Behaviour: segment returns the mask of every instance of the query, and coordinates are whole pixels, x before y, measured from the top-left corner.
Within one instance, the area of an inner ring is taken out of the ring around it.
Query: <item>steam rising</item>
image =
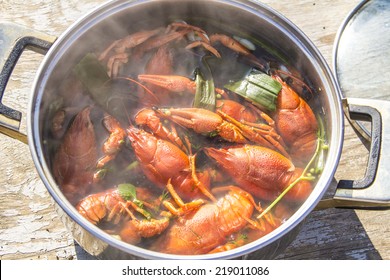
[[[46,160],[52,165],[53,156],[61,143],[65,132],[72,122],[76,113],[91,104],[91,120],[95,128],[99,157],[104,156],[101,148],[109,133],[102,123],[105,113],[96,103],[75,74],[74,68],[82,58],[91,53],[97,57],[111,79],[112,87],[107,86],[107,93],[112,99],[121,98],[115,102],[127,117],[127,126],[132,124],[135,115],[146,103],[148,107],[171,105],[173,99],[178,106],[191,107],[192,98],[178,95],[173,97],[159,87],[148,85],[149,89],[158,96],[162,103],[157,105],[136,81],[139,74],[179,75],[194,79],[195,71],[199,70],[208,77],[212,77],[217,88],[229,82],[243,78],[258,63],[225,47],[220,43],[216,46],[222,58],[216,57],[212,51],[201,45],[193,48],[186,48],[191,42],[201,41],[203,34],[207,40],[212,34],[219,33],[237,37],[253,50],[254,55],[271,64],[274,68],[292,71],[292,66],[298,65],[298,71],[304,74],[311,71],[312,66],[303,61],[304,53],[297,49],[285,51],[285,45],[288,35],[274,29],[267,16],[258,14],[254,18],[253,11],[240,4],[223,4],[218,1],[166,1],[132,2],[122,1],[107,6],[105,11],[94,14],[80,23],[81,27],[75,27],[76,31],[72,33],[60,44],[52,65],[41,104],[41,123]],[[99,190],[131,180],[134,185],[145,184],[145,177],[135,165],[128,169],[137,160],[134,154],[126,148],[116,157],[116,165],[109,166],[103,185],[97,182],[96,186]],[[173,31],[170,24],[175,22],[199,27],[206,31],[206,35],[195,29],[184,34],[182,26]],[[177,37],[164,44],[152,47],[155,42],[176,34],[172,32],[180,33]],[[119,96],[113,91],[120,87]],[[116,170],[110,176],[110,167]]]

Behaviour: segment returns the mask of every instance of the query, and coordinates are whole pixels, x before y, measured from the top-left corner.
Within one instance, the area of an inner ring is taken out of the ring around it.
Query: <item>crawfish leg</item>
[[[223,112],[219,110],[217,112],[224,118],[228,121],[235,125],[241,130],[243,135],[251,141],[272,149],[275,149],[288,158],[290,157],[283,145],[283,142],[280,142],[282,138],[273,131],[260,129],[252,126],[250,126],[236,120]]]
[[[101,61],[105,59],[106,59],[106,58],[111,50],[112,50],[118,45],[121,40],[117,40],[113,42],[100,54],[100,55],[98,59]]]
[[[120,66],[123,64],[128,63],[129,55],[130,54],[124,53],[118,53],[120,54],[116,54],[109,58],[108,62],[107,63],[107,73],[109,76],[109,77],[113,78],[117,77],[120,69]]]
[[[152,237],[156,235],[160,235],[162,232],[166,230],[169,225],[169,218],[165,217],[157,220],[155,219],[145,220],[147,219],[140,220],[134,219],[129,221],[125,223],[122,229],[120,230],[119,235],[123,241],[132,244],[137,244],[141,242],[142,238],[148,238]]]
[[[211,194],[208,189],[199,179],[196,172],[195,161],[195,155],[192,154],[191,148],[191,144],[188,138],[186,137],[185,136],[185,140],[187,147],[188,152],[189,150],[189,160],[191,172],[191,176],[196,187],[207,197],[211,200],[211,201],[216,202],[215,196]]]
[[[265,134],[265,138],[275,147],[277,147],[279,151],[285,151],[286,144],[285,143],[282,137],[276,132],[274,127],[274,123],[269,123],[269,125],[260,123],[254,123],[243,120],[242,123],[246,125],[251,127],[256,128],[256,132],[258,132],[262,134]],[[289,157],[289,156],[286,152],[285,156]]]
[[[163,201],[163,205],[169,210],[169,212],[175,216],[181,216],[195,209],[198,209],[205,202],[201,199],[198,199],[185,204],[174,189],[173,185],[171,183],[171,179],[169,179],[167,184],[166,186],[173,199],[176,203],[178,205],[179,209],[176,208],[171,202],[167,201]]]
[[[124,207],[123,203],[119,202],[112,208],[112,209],[109,213],[107,219],[107,221],[113,222],[114,224],[118,224],[121,218],[121,214],[123,213],[123,209],[124,210],[129,214],[132,216],[134,215],[125,207]]]
[[[166,128],[163,124],[161,118],[157,115],[158,111],[150,109],[142,109],[135,117],[135,121],[137,125],[141,126],[145,126],[149,128],[153,133],[155,135],[163,139],[168,140],[183,150],[187,152],[187,150],[179,136],[175,127],[171,122],[170,126],[170,130]]]
[[[259,123],[254,123],[243,120],[242,123],[248,126],[251,126],[257,129],[255,130],[261,133],[266,134],[271,137],[276,138],[279,143],[284,147],[286,147],[286,145],[284,141],[281,136],[277,133],[272,125],[270,125]]]
[[[284,146],[284,143],[281,137],[279,135],[276,139],[269,135],[265,135],[264,138],[275,148],[283,155],[287,158],[291,159],[290,158],[290,156],[286,150]]]
[[[187,45],[185,49],[191,49],[199,46],[203,46],[206,50],[210,51],[215,57],[220,58],[221,58],[221,56],[219,52],[213,47],[209,44],[202,41],[195,41]]]
[[[184,144],[178,134],[175,126],[171,123],[170,128],[171,126],[171,130],[168,134],[168,138],[176,144],[186,152],[188,153],[189,152],[187,147]]]
[[[108,138],[103,145],[103,149],[104,157],[99,160],[97,164],[97,168],[102,168],[110,161],[114,159],[121,148],[125,142],[126,133],[124,129],[122,128],[120,124],[115,118],[110,115],[106,114],[103,120],[103,124],[110,134]]]
[[[204,195],[208,197],[211,201],[216,202],[216,198],[210,193],[206,187],[198,178],[196,174],[195,161],[195,157],[194,155],[190,155],[190,164],[192,175],[192,177],[195,183],[196,187],[198,187]]]

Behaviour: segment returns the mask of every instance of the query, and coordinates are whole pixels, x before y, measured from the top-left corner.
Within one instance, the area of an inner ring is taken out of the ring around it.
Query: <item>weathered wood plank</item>
[[[53,202],[37,174],[27,146],[0,134],[0,259],[87,259],[91,257],[75,244],[70,234],[61,223],[54,209]],[[281,259],[390,259],[390,211],[372,211],[341,209],[329,209],[311,213],[299,235],[283,254],[277,258]],[[264,2],[280,12],[292,21],[313,41],[330,65],[331,64],[333,43],[338,27],[349,12],[361,0],[286,1],[263,0]],[[59,35],[77,19],[104,1],[92,0],[79,1],[71,0],[55,0],[51,1],[33,0],[26,5],[26,1],[2,0],[0,4],[0,19],[16,22],[53,35]],[[43,56],[27,51],[21,58],[9,83],[4,101],[8,105],[23,112],[22,130],[25,130],[26,111],[31,85]],[[350,126],[346,124],[345,140],[342,157],[336,175],[336,179],[356,179],[362,177],[367,159],[367,151]]]

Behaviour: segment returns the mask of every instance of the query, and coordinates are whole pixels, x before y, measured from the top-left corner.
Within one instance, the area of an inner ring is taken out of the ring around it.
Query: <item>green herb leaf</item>
[[[142,201],[138,200],[136,196],[136,187],[133,185],[129,183],[125,184],[119,184],[118,186],[118,190],[119,194],[123,199],[127,201],[131,201],[140,208],[136,210],[138,212],[148,219],[148,220],[152,218],[152,216],[149,212],[144,209],[142,209],[144,205]]]
[[[241,96],[255,105],[267,110],[274,111],[276,108],[276,100],[279,93],[282,87],[282,85],[271,77],[261,72],[252,69],[251,73],[242,80],[225,85],[225,88]]]
[[[164,190],[161,195],[161,201],[168,200],[170,196],[170,193],[168,191]]]
[[[89,53],[83,57],[78,64],[74,67],[74,71],[77,76],[88,89],[98,88],[103,86],[111,78],[107,74],[105,67],[101,64],[95,54]]]
[[[272,94],[277,96],[280,91],[282,87],[282,85],[277,81],[268,75],[257,71],[252,71],[247,77],[248,82],[252,83],[258,86],[271,93]]]
[[[118,191],[120,196],[125,200],[137,200],[136,193],[136,188],[134,185],[130,184],[119,184],[118,187]]]
[[[199,108],[215,111],[216,101],[215,89],[213,79],[211,79],[205,80],[199,70],[197,71],[196,80],[196,90],[194,102],[194,107]]]
[[[128,119],[126,113],[129,108],[136,101],[135,97],[130,94],[129,85],[129,81],[119,80],[113,80],[107,75],[105,67],[99,61],[95,54],[89,53],[83,57],[73,70],[75,75],[83,84],[87,89],[92,99],[105,111],[123,123],[128,123]]]
[[[130,171],[138,167],[139,166],[139,162],[138,161],[134,161],[128,165],[125,169],[126,172]]]

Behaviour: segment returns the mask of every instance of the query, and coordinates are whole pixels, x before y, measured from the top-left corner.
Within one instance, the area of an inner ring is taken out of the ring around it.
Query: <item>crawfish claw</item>
[[[138,75],[138,79],[143,82],[144,82],[159,86],[174,92],[179,92],[188,91],[194,94],[196,90],[196,86],[195,82],[186,77],[182,76],[174,75],[153,75],[141,74],[143,75]]]

